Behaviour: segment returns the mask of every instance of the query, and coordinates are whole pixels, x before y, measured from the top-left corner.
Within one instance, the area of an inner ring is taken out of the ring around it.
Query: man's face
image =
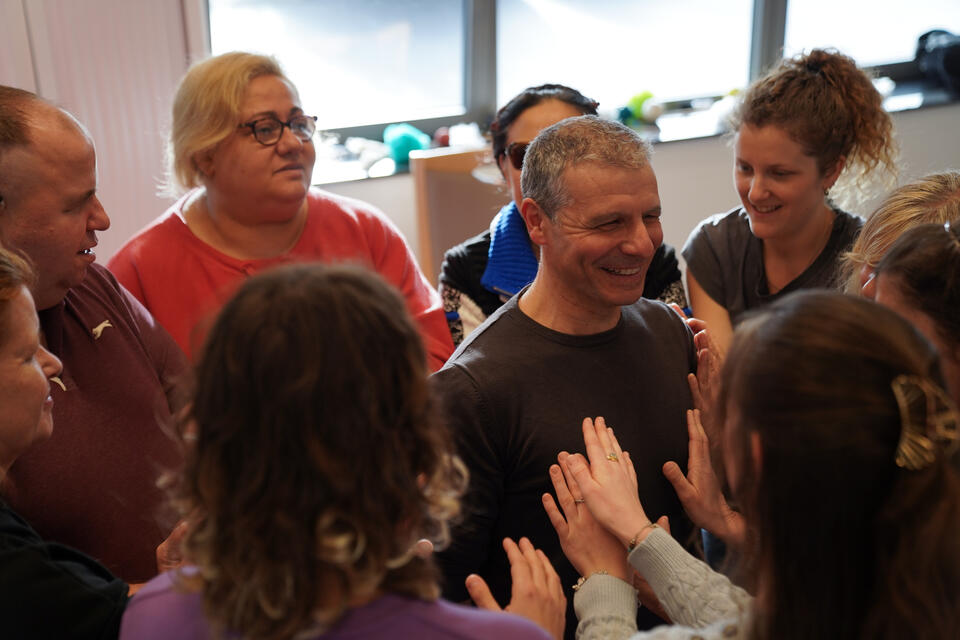
[[[97,197],[97,172],[95,152],[92,142],[74,123],[66,121],[62,115],[51,112],[38,116],[31,130],[31,143],[13,148],[0,156],[0,194],[4,198],[0,210],[0,238],[7,247],[24,252],[33,262],[37,271],[38,281],[34,296],[38,309],[46,309],[60,302],[69,289],[82,282],[88,266],[95,261],[96,231],[108,229],[110,222]]]
[[[586,163],[566,169],[564,180],[572,202],[556,212],[553,220],[544,219],[542,227],[541,266],[559,305],[566,305],[572,313],[619,317],[619,307],[633,303],[642,296],[646,272],[655,252],[662,242],[663,236],[660,220],[661,210],[656,179],[652,168],[632,169],[616,168],[594,163]]]

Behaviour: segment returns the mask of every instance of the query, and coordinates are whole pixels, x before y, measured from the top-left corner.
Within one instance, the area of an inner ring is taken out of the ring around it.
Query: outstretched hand
[[[540,550],[535,548],[527,538],[521,538],[519,545],[509,538],[504,538],[503,547],[510,561],[512,584],[511,600],[504,610],[522,616],[534,622],[549,632],[551,636],[558,640],[563,638],[565,623],[566,601],[560,579],[545,554]],[[480,608],[496,611],[502,610],[492,595],[486,582],[479,575],[471,574],[465,581],[466,587],[474,603]]]
[[[624,546],[593,517],[586,505],[579,488],[568,467],[569,455],[566,451],[558,455],[559,464],[551,466],[549,472],[557,497],[556,502],[549,493],[542,496],[543,505],[552,524],[557,533],[564,554],[578,572],[583,576],[588,577],[600,571],[629,582],[629,570]]]
[[[636,475],[629,453],[622,451],[612,429],[607,428],[603,417],[598,417],[595,422],[589,418],[583,420],[583,435],[589,463],[581,454],[573,454],[566,460],[569,471],[575,480],[592,515],[625,546],[635,536],[651,524],[639,500]]]
[[[169,535],[156,549],[156,556],[157,568],[159,573],[174,569],[182,565],[185,561],[181,549],[181,543],[187,531],[188,526],[186,520],[180,520],[175,526]]]
[[[711,465],[709,439],[703,427],[698,410],[689,410],[687,414],[689,445],[687,472],[686,477],[675,462],[671,461],[664,464],[663,473],[673,486],[687,514],[696,525],[707,530],[734,548],[742,545],[745,535],[745,526],[742,516],[730,508],[722,493],[720,483]]]

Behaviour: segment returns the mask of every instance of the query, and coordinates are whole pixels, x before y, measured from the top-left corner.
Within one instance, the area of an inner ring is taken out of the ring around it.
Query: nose
[[[633,225],[629,235],[621,245],[621,250],[624,254],[637,256],[652,257],[656,249],[654,245],[654,241],[647,227],[643,222]]]
[[[91,209],[87,224],[87,231],[104,231],[110,227],[110,220],[98,198],[94,196],[91,201]]]
[[[310,140],[305,142],[295,135],[290,126],[284,126],[280,138],[276,144],[277,152],[282,155],[285,155],[294,152],[300,151]]]
[[[38,350],[38,359],[41,365],[41,368],[47,378],[50,378],[59,375],[62,371],[62,363],[60,359],[49,351],[44,346],[40,346]]]
[[[759,174],[755,174],[751,179],[748,195],[751,202],[755,202],[762,201],[769,193],[765,185],[765,182]]]

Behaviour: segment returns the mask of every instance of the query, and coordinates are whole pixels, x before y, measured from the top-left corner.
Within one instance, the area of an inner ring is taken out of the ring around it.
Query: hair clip
[[[930,466],[936,460],[938,448],[950,457],[960,446],[960,426],[955,405],[943,389],[926,377],[902,374],[896,377],[891,384],[899,409],[901,421],[901,431],[895,458],[897,466],[911,470],[919,470]]]

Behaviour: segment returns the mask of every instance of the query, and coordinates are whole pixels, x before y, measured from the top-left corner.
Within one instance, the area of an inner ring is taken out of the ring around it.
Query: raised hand
[[[559,577],[544,553],[534,547],[527,538],[521,538],[519,545],[509,538],[504,538],[503,547],[507,554],[511,569],[512,586],[510,603],[505,607],[506,611],[522,616],[534,622],[546,630],[557,640],[563,639],[565,623],[566,600]],[[497,611],[502,609],[493,597],[487,584],[479,575],[471,574],[465,581],[466,587],[475,604],[480,608]]]
[[[601,571],[629,582],[630,570],[627,565],[625,547],[616,538],[594,519],[586,505],[579,488],[567,465],[569,454],[562,452],[558,455],[559,465],[550,466],[550,476],[557,496],[556,503],[550,494],[543,494],[542,499],[545,510],[558,536],[564,554],[580,574],[587,577]]]
[[[671,461],[664,464],[663,473],[673,486],[687,514],[696,525],[709,531],[732,547],[739,547],[743,542],[745,535],[745,526],[742,516],[730,508],[722,493],[720,484],[711,464],[709,439],[703,427],[698,410],[689,410],[687,416],[689,442],[687,472],[686,477],[676,463]]]
[[[567,460],[567,467],[575,480],[592,515],[625,546],[636,536],[649,528],[652,524],[643,509],[638,496],[636,474],[628,453],[621,450],[612,429],[607,428],[602,417],[598,417],[595,422],[589,418],[583,420],[583,434],[589,463],[581,454],[572,454]]]

